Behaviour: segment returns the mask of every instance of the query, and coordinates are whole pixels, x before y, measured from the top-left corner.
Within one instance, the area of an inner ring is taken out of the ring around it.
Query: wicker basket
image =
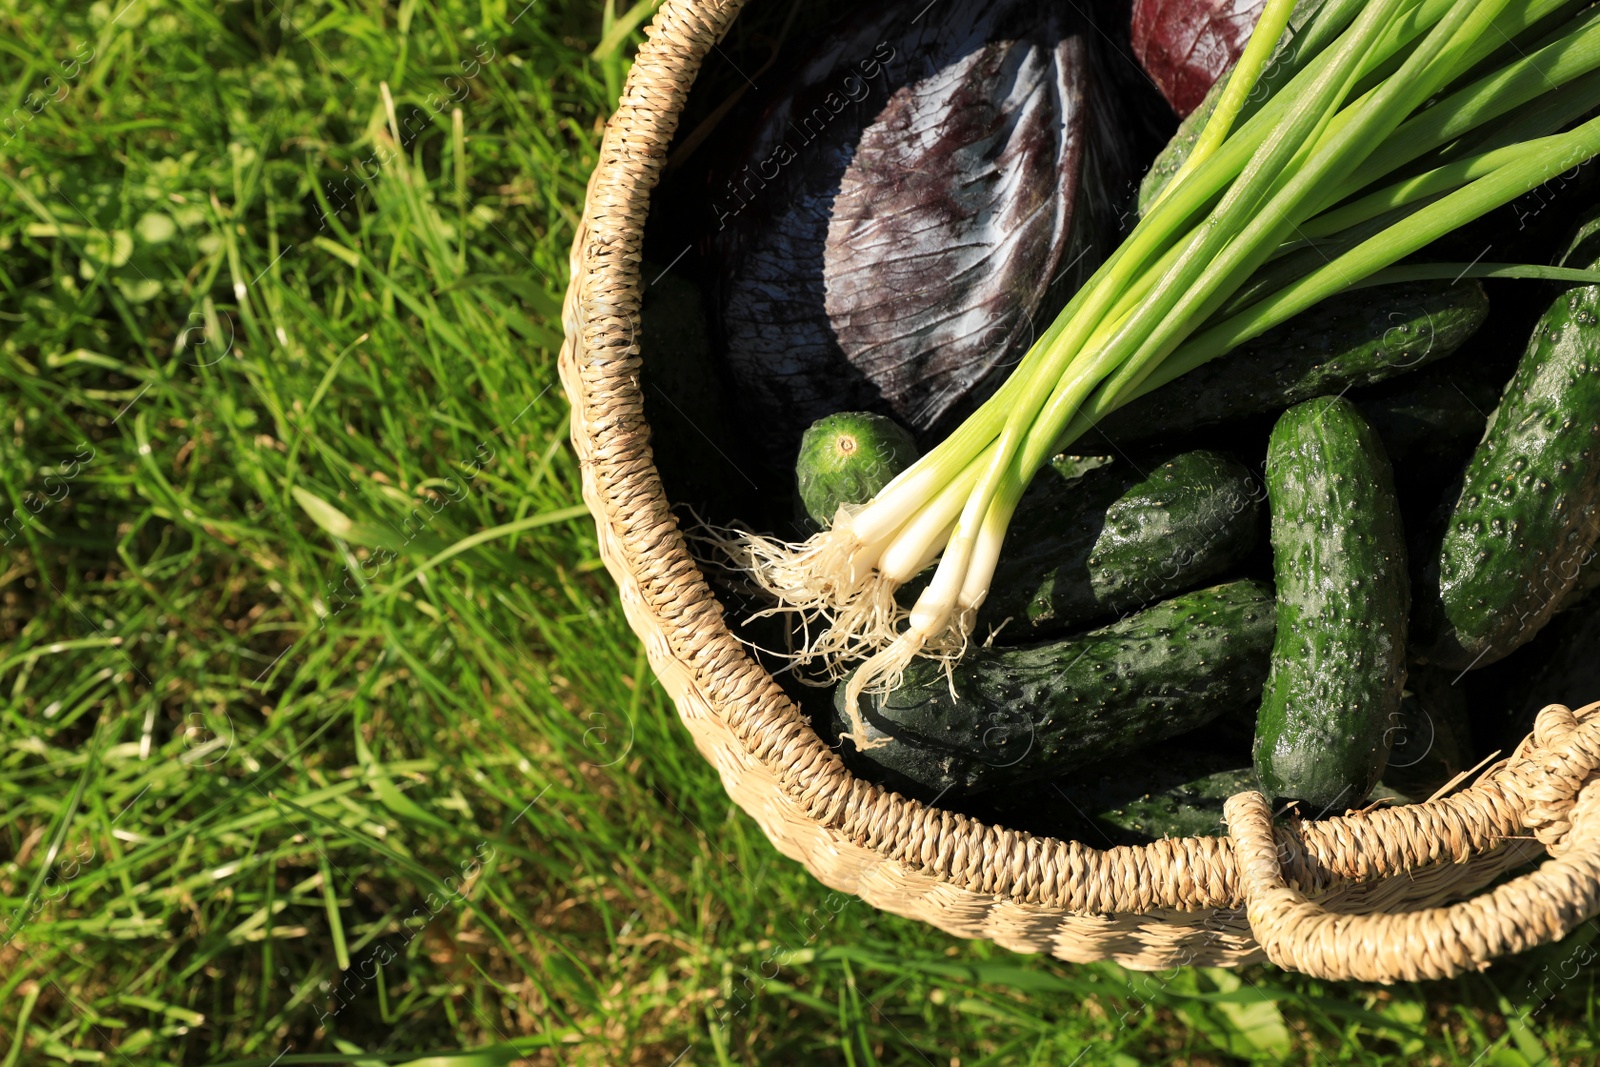
[[[1139,970],[1188,964],[1232,966],[1260,959],[1326,978],[1390,981],[1450,976],[1562,936],[1600,910],[1600,788],[1590,778],[1600,761],[1600,703],[1579,710],[1548,706],[1516,753],[1446,799],[1277,828],[1260,793],[1235,795],[1225,808],[1230,837],[1181,839],[1107,850],[1013,831],[910,800],[853,776],[724,624],[723,611],[688,552],[653,463],[640,386],[637,345],[642,235],[648,208],[691,84],[707,54],[726,32],[744,0],[665,0],[653,21],[605,134],[572,253],[560,374],[573,408],[572,435],[604,562],[619,587],[622,606],[701,752],[715,765],[728,792],[784,854],[801,862],[823,883],[895,914],[925,921],[953,934],[1074,961],[1110,959]],[[1547,854],[1542,866],[1484,892],[1498,876]]]

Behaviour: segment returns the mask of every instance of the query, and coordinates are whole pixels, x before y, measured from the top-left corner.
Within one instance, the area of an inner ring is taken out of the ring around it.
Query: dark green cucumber
[[[1306,802],[1318,813],[1364,799],[1384,771],[1388,729],[1398,711],[1405,677],[1406,626],[1409,597],[1405,548],[1389,462],[1375,431],[1348,399],[1327,396],[1291,408],[1278,420],[1270,438],[1266,471],[1277,596],[1277,628],[1268,683],[1257,717],[1254,764],[1268,794]]]
[[[1247,765],[1247,753],[1208,745],[1200,738],[1189,736],[1168,741],[1143,753],[1134,768],[1127,759],[1084,769],[1064,789],[1069,798],[1116,844],[1137,844],[1159,839],[1225,835],[1222,811],[1226,799],[1240,792],[1259,788],[1253,768]]]
[[[1241,792],[1261,788],[1245,751],[1215,745],[1209,729],[1144,748],[1136,758],[1103,762],[1084,767],[1060,779],[997,789],[957,804],[940,803],[1007,829],[1081,842],[1096,848],[1146,844],[1160,839],[1225,835],[1223,809],[1227,799]],[[1389,797],[1404,803],[1408,798],[1382,783],[1357,804]]]
[[[1452,674],[1418,666],[1408,670],[1406,689],[1389,732],[1389,756],[1382,783],[1413,800],[1425,800],[1474,763],[1466,695],[1460,686],[1452,684]]]
[[[1121,447],[1156,438],[1168,438],[1244,416],[1275,411],[1316,396],[1332,394],[1394,378],[1451,354],[1476,331],[1488,315],[1488,301],[1480,283],[1426,281],[1370,287],[1340,294],[1319,303],[1277,327],[1111,413],[1098,426],[1099,431]],[[1090,434],[1083,442],[1092,445],[1096,439]]]
[[[1259,582],[1239,581],[1177,596],[1104,628],[1063,640],[1018,649],[976,648],[968,652],[948,679],[941,664],[921,660],[906,671],[902,686],[887,696],[864,696],[860,706],[869,729],[869,747],[844,746],[845,759],[876,779],[915,794],[970,793],[1000,785],[1058,775],[1081,765],[1129,753],[1142,746],[1199,727],[1260,694],[1273,632],[1273,605],[1269,587]],[[835,693],[834,736],[844,727],[842,684]]]
[[[1600,531],[1600,286],[1578,286],[1565,291],[1545,309],[1454,495],[1436,547],[1420,573],[1415,629],[1418,658],[1458,670],[1493,663],[1529,640],[1544,626],[1575,583]],[[1600,219],[1592,219],[1581,227],[1563,259],[1563,265],[1600,265]]]
[[[1213,451],[1193,451],[1173,456],[1144,473],[1124,461],[1079,475],[1056,464],[1041,470],[1023,498],[1012,521],[988,597],[980,610],[976,633],[985,636],[999,626],[1001,641],[1035,640],[1125,612],[1216,579],[1247,557],[1258,543],[1264,489],[1244,466]]]
[[[1253,768],[1246,766],[1221,770],[1121,801],[1112,806],[1094,810],[1091,817],[1125,843],[1172,838],[1225,835],[1227,831],[1223,818],[1223,807],[1228,798],[1244,791],[1259,789]]]
[[[796,475],[799,497],[808,516],[823,528],[831,524],[840,505],[868,503],[891,480],[917,460],[918,452],[912,435],[888,417],[866,412],[843,412],[822,417],[805,430],[796,462]]]
[[[1206,728],[1203,736],[1184,735],[1144,749],[1136,756],[1088,765],[1058,779],[993,790],[971,799],[962,810],[991,823],[1026,832],[1076,840],[1095,847],[1142,844],[1156,839],[1223,835],[1222,810],[1225,799],[1242,791],[1258,788],[1247,750],[1217,745]]]

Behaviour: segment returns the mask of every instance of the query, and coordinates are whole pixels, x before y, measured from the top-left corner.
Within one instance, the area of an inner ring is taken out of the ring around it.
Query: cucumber
[[[917,449],[912,435],[888,417],[866,412],[845,412],[824,416],[805,430],[796,463],[797,490],[807,515],[823,528],[831,524],[840,505],[868,503],[892,479],[917,460]]]
[[[1365,799],[1384,771],[1389,727],[1398,711],[1405,677],[1406,626],[1409,595],[1405,547],[1389,462],[1376,433],[1349,400],[1325,396],[1288,409],[1274,427],[1268,447],[1267,482],[1277,599],[1277,626],[1269,678],[1257,717],[1254,762],[1264,788],[1273,796],[1302,801],[1321,812]]]
[[[1239,581],[1180,595],[1101,629],[1060,641],[1013,649],[979,648],[969,651],[948,677],[939,662],[919,661],[907,669],[901,687],[886,696],[866,694],[860,702],[871,742],[864,751],[849,743],[841,749],[848,765],[914,796],[960,795],[1007,784],[1058,775],[1081,765],[1130,753],[1146,744],[1199,727],[1260,694],[1272,640],[1274,611],[1270,589],[1261,582]],[[846,727],[842,708],[844,685],[837,688],[831,726],[835,737]]]
[[[1143,844],[1157,839],[1223,835],[1222,807],[1229,796],[1258,787],[1247,751],[1215,745],[1208,737],[1185,735],[1148,748],[1134,761],[1124,759],[1094,763],[1059,779],[994,790],[969,801],[966,810],[985,821],[1021,831],[1077,840],[1094,847]]]
[[[1417,658],[1458,670],[1494,663],[1533,637],[1544,626],[1576,582],[1600,531],[1600,286],[1578,286],[1561,293],[1544,311],[1498,406],[1451,499],[1447,517],[1418,579]],[[1600,218],[1591,218],[1578,231],[1561,262],[1592,267],[1600,262]]]
[[[1022,499],[1011,524],[989,594],[979,612],[976,633],[983,636],[999,628],[1000,640],[1035,640],[1140,607],[1216,579],[1250,555],[1259,540],[1264,489],[1245,467],[1214,451],[1193,451],[1172,456],[1145,473],[1127,461],[1074,476],[1081,467],[1064,468],[1064,459],[1040,471]]]
[[[1244,416],[1272,412],[1319,395],[1332,394],[1394,378],[1451,354],[1476,331],[1488,315],[1488,300],[1480,283],[1427,281],[1371,287],[1342,293],[1321,302],[1275,328],[1114,411],[1098,425],[1099,432],[1120,448],[1159,437],[1165,439]],[[1095,444],[1092,434],[1083,443]]]
[[[1409,669],[1405,692],[1390,730],[1390,748],[1387,766],[1383,774],[1383,784],[1413,800],[1424,800],[1474,763],[1466,695],[1460,686],[1452,684],[1452,674],[1418,666]]]
[[[1138,844],[1165,838],[1226,835],[1221,809],[1228,798],[1240,792],[1259,788],[1253,768],[1248,765],[1248,753],[1210,745],[1195,736],[1184,736],[1152,748],[1131,774],[1126,760],[1088,767],[1062,788],[1073,805],[1081,809],[1108,840],[1117,844]]]
[[[1136,761],[1124,759],[1086,766],[1061,779],[999,789],[948,805],[992,824],[1024,832],[1077,841],[1098,848],[1147,844],[1160,839],[1226,835],[1222,809],[1230,796],[1260,788],[1247,751],[1217,746],[1206,729],[1206,736],[1184,735],[1143,750]],[[1362,802],[1368,803],[1387,797],[1403,803],[1408,799],[1381,782]]]
[[[1253,768],[1246,766],[1228,768],[1146,792],[1093,811],[1094,821],[1110,830],[1119,843],[1134,844],[1152,840],[1201,836],[1224,836],[1227,832],[1223,819],[1223,807],[1228,798],[1241,792],[1259,788]]]

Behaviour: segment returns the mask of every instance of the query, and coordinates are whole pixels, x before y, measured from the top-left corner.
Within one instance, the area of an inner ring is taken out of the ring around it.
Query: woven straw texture
[[[1111,959],[1133,968],[1240,964],[1264,958],[1316,976],[1387,981],[1449,976],[1563,935],[1600,909],[1600,706],[1545,708],[1532,735],[1467,789],[1427,803],[1275,828],[1264,798],[1251,792],[1229,800],[1227,838],[1191,838],[1107,850],[1013,831],[918,803],[852,776],[771,677],[747,655],[690,555],[653,463],[639,380],[638,328],[642,234],[649,204],[688,92],[707,54],[726,32],[744,0],[665,0],[651,25],[605,133],[572,253],[560,374],[572,406],[572,436],[605,564],[615,580],[626,615],[701,752],[716,767],[731,798],[755,819],[775,846],[832,888],[954,934],[1075,961]],[[1539,868],[1482,893],[1500,875],[1542,858]]]

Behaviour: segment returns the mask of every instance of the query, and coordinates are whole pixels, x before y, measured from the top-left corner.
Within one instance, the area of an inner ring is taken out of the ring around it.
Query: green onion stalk
[[[842,507],[827,530],[797,545],[742,531],[725,541],[737,563],[778,602],[764,613],[792,612],[804,622],[796,666],[820,668],[824,681],[845,678],[852,741],[867,746],[858,701],[867,688],[893,689],[915,656],[955,663],[966,650],[977,609],[986,597],[1009,523],[1034,472],[1108,413],[1339,292],[1401,279],[1517,276],[1600,282],[1600,275],[1554,267],[1402,262],[1432,242],[1600,153],[1600,118],[1584,118],[1600,104],[1600,14],[1584,0],[1328,0],[1291,32],[1294,0],[1269,0],[1193,151],[1119,247],[1077,293],[991,398],[955,431],[864,505]],[[932,578],[908,609],[895,594],[935,562]]]

